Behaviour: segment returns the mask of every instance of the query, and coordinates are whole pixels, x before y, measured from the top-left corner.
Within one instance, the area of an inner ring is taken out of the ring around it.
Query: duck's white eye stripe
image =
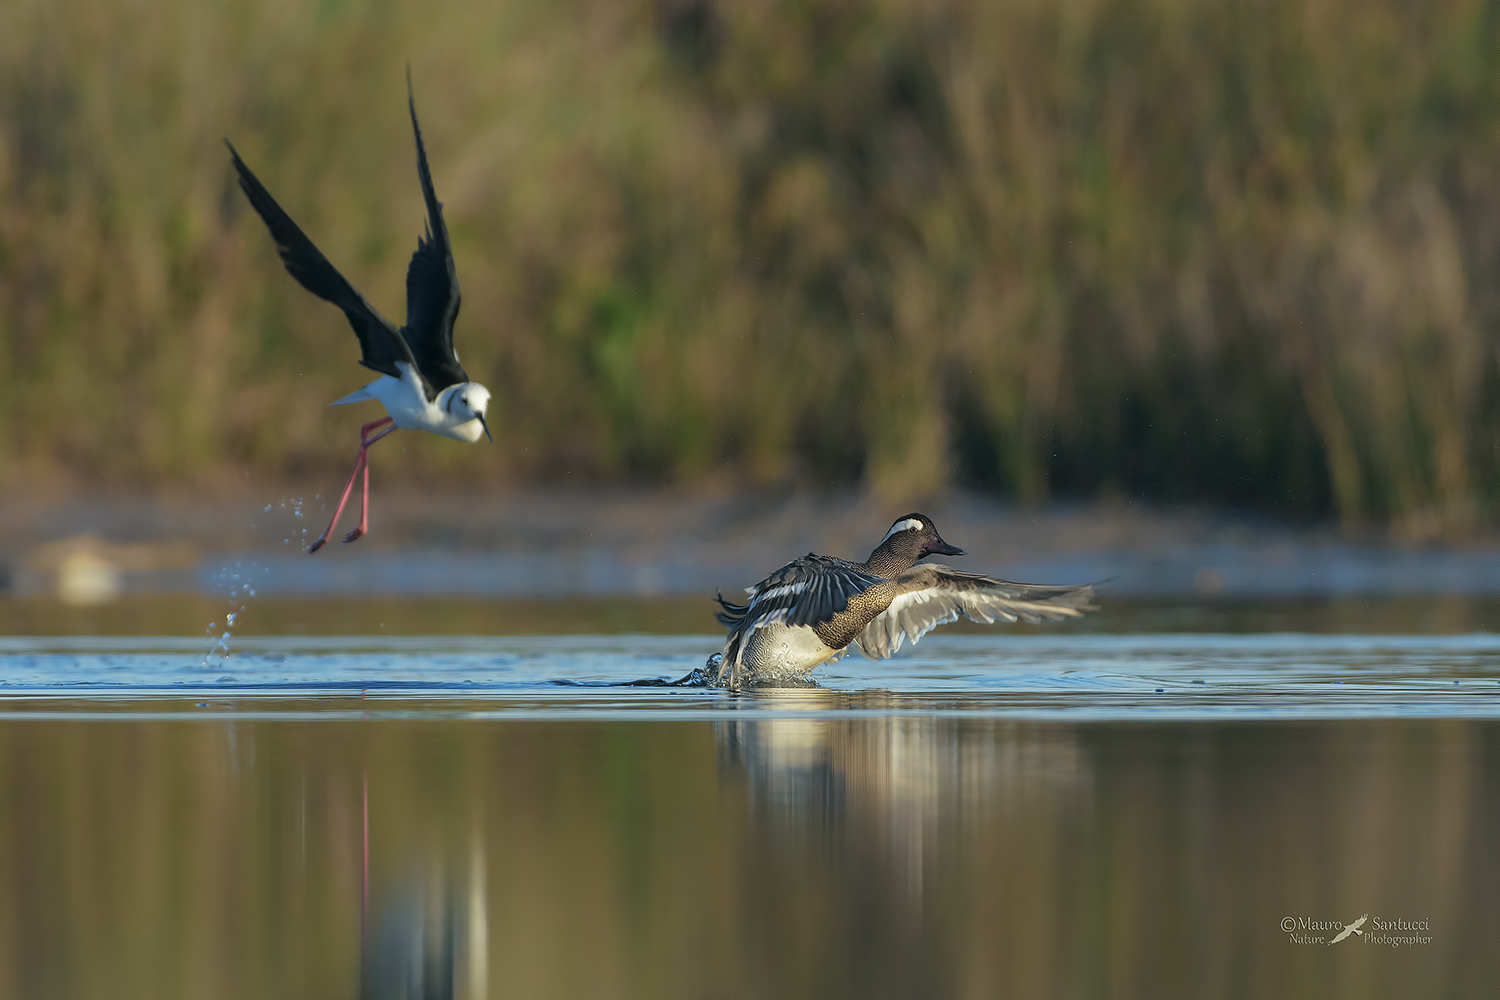
[[[913,518],[908,518],[893,525],[884,538],[882,539],[882,543],[893,535],[900,531],[909,530],[922,530],[923,524],[920,520]]]

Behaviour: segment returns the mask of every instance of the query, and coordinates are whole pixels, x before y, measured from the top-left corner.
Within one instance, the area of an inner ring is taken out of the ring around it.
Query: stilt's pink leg
[[[355,478],[364,466],[366,458],[366,450],[362,447],[357,456],[355,463],[332,518],[327,528],[308,548],[309,554],[314,553],[324,546],[343,511],[353,487]]]
[[[359,525],[344,537],[345,544],[355,541],[368,531],[369,467],[369,461],[367,455],[367,449],[374,443],[398,428],[391,426],[382,431],[378,434],[364,441],[364,450],[366,454],[363,470],[363,482],[361,515]]]
[[[316,552],[327,542],[348,501],[357,475],[364,469],[366,473],[365,480],[365,503],[367,507],[368,492],[367,450],[371,444],[395,430],[392,418],[388,417],[381,420],[365,424],[361,429],[361,446],[333,516],[327,528],[308,548],[309,554]],[[368,437],[369,431],[387,424],[393,425],[373,438]],[[359,536],[355,533],[348,541]],[[364,527],[362,522],[360,534]]]

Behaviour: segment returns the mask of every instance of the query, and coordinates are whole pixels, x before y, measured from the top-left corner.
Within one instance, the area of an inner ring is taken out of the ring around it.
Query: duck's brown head
[[[931,519],[921,513],[913,513],[897,518],[865,564],[870,571],[884,577],[891,577],[904,571],[926,556],[934,554],[949,555],[964,555],[964,550],[946,543],[939,534]]]

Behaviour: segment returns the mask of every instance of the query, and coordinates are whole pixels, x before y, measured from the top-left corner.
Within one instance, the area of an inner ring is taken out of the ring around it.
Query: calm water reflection
[[[0,995],[22,997],[494,997],[1493,996],[1499,939],[1500,725],[1484,720],[1245,722],[1043,722],[933,715],[883,715],[880,693],[837,715],[816,713],[829,691],[758,694],[760,712],[686,721],[425,717],[422,703],[363,722],[344,713],[278,719],[220,704],[212,717],[196,717],[177,703],[127,705],[128,714],[31,721],[18,711],[0,724]],[[1349,922],[1360,915],[1427,921],[1429,943],[1397,948],[1357,936],[1333,946],[1292,944],[1282,919]]]

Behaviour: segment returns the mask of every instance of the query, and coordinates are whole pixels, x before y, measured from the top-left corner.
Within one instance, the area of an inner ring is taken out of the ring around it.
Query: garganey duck
[[[811,553],[791,562],[746,591],[750,600],[740,605],[716,597],[723,609],[715,617],[729,631],[723,651],[710,657],[705,669],[716,683],[738,688],[743,674],[762,679],[793,678],[840,657],[852,643],[868,658],[889,658],[908,637],[913,644],[935,627],[962,617],[983,623],[1053,620],[1079,616],[1092,608],[1093,586],[1046,586],[1015,583],[918,561],[929,555],[963,555],[964,551],[945,542],[929,517],[916,512],[897,519],[863,564]]]

